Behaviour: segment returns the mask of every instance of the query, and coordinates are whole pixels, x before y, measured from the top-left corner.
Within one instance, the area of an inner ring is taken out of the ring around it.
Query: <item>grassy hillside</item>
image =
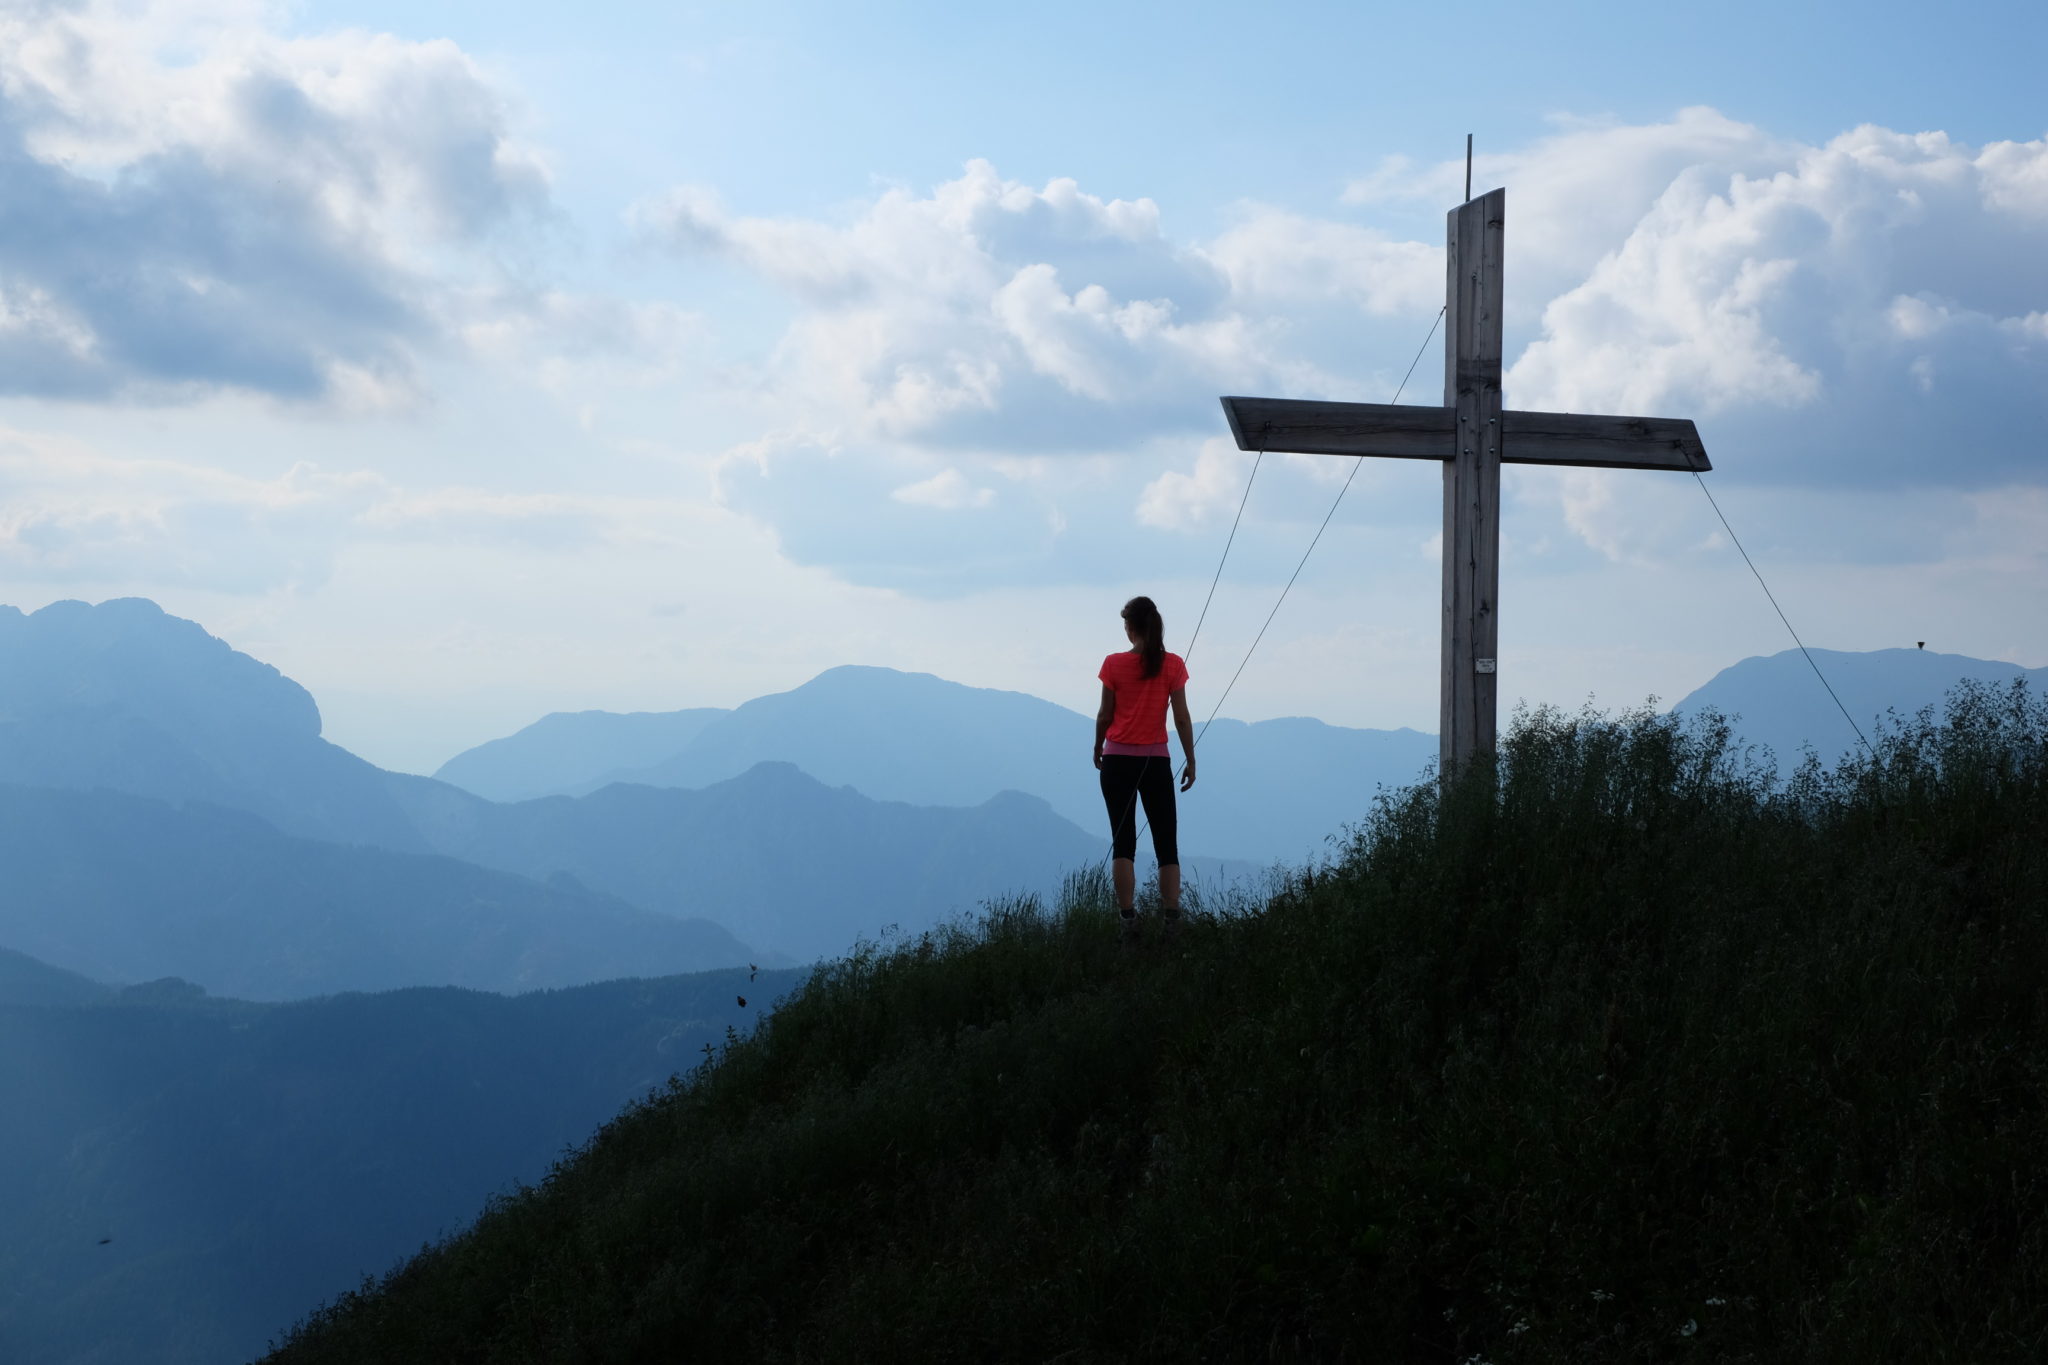
[[[492,1204],[473,1228],[313,1316],[271,1358],[280,1362],[749,1360],[2019,1361],[2039,1359],[2048,1338],[2048,906],[2048,706],[2020,691],[1963,688],[1946,714],[1893,731],[1877,757],[1775,786],[1708,720],[1532,714],[1517,720],[1494,781],[1385,799],[1333,861],[1255,905],[1211,906],[1174,946],[1119,950],[1096,885],[1078,884],[1060,908],[1003,907],[980,925],[864,952],[819,972],[768,1020],[662,1096],[622,1114],[538,1187]]]

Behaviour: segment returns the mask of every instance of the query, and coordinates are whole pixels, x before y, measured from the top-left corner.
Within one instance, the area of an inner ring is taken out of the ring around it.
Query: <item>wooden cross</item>
[[[1221,399],[1240,450],[1432,459],[1444,464],[1440,772],[1447,779],[1496,746],[1499,468],[1504,463],[1689,471],[1712,468],[1691,420],[1501,410],[1504,188],[1452,209],[1447,216],[1447,284],[1444,401],[1439,407],[1227,397]]]

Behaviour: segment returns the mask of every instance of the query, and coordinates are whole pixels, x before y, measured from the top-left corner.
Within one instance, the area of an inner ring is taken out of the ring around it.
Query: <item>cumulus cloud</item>
[[[1202,248],[1204,256],[1222,270],[1240,307],[1262,313],[1339,302],[1352,312],[1378,316],[1431,314],[1442,303],[1444,263],[1441,244],[1399,240],[1372,228],[1272,209],[1256,209]]]
[[[1530,314],[1562,289],[1578,283],[1602,256],[1622,242],[1670,185],[1684,174],[1724,179],[1735,174],[1769,174],[1797,152],[1794,144],[1706,107],[1690,107],[1663,121],[1638,125],[1572,118],[1557,118],[1554,132],[1520,147],[1479,150],[1473,169],[1474,193],[1508,185],[1509,317]],[[1463,197],[1463,159],[1418,166],[1401,157],[1391,157],[1346,187],[1344,201],[1370,211],[1390,207],[1420,209],[1433,219]],[[1433,290],[1440,303],[1442,286],[1440,269]]]
[[[560,398],[574,398],[608,388],[642,388],[675,380],[687,359],[698,354],[707,332],[702,315],[664,302],[631,300],[553,288],[521,290],[498,288],[471,291],[462,301],[459,334],[472,351],[532,375],[541,387]]]
[[[193,0],[176,6],[105,0],[54,0],[0,10],[0,391],[62,397],[171,399],[220,388],[374,405],[405,401],[413,390],[415,349],[444,330],[440,296],[451,258],[546,203],[546,172],[510,135],[504,101],[465,54],[448,42],[411,43],[359,32],[287,39],[273,31],[271,7],[239,0]]]
[[[903,485],[893,490],[889,496],[901,503],[947,511],[986,508],[994,503],[996,495],[993,488],[973,486],[957,469],[948,468],[926,479]]]
[[[1329,215],[1247,203],[1211,238],[1174,238],[1158,204],[1094,193],[1066,180],[1021,185],[981,161],[926,193],[891,188],[839,220],[745,217],[702,189],[682,189],[637,211],[641,229],[683,256],[721,259],[786,291],[791,316],[753,378],[797,449],[833,483],[842,521],[887,501],[876,523],[1005,478],[999,463],[1057,454],[1107,473],[998,500],[969,552],[980,562],[1008,542],[1017,565],[1050,565],[1043,537],[1076,516],[1075,496],[1117,505],[1128,527],[1184,536],[1210,525],[1239,487],[1241,459],[1217,434],[1217,392],[1389,400],[1443,292],[1441,239],[1387,229],[1458,198],[1464,166],[1390,161],[1356,182]],[[1816,147],[1698,107],[1648,125],[1566,120],[1529,145],[1480,156],[1474,186],[1509,185],[1508,400],[1518,406],[1697,418],[1722,480],[1978,490],[2039,485],[2048,430],[2037,404],[2048,370],[2048,141],[1968,147],[1942,135],[1856,128]],[[1642,558],[1708,542],[1636,474],[1570,473],[1529,485],[1583,545],[1612,558]],[[841,534],[807,524],[798,499],[758,467],[725,485],[782,533],[789,552],[872,581],[911,582]],[[1427,356],[1404,401],[1433,401],[1435,360]]]
[[[2039,454],[2048,435],[2037,397],[2048,380],[2048,346],[2035,321],[2048,298],[2048,201],[2031,196],[2048,158],[2048,141],[1973,149],[1937,133],[1906,135],[1863,126],[1818,147],[1790,148],[1767,175],[1679,173],[1620,244],[1543,310],[1542,331],[1506,375],[1510,400],[1519,407],[1695,415],[1721,468],[1739,478],[1977,487],[2042,476]]]
[[[1232,440],[1214,438],[1203,443],[1191,471],[1166,470],[1145,486],[1139,497],[1137,515],[1142,524],[1172,530],[1193,529],[1206,524],[1215,513],[1228,507],[1239,494],[1255,456],[1238,450]]]
[[[1380,315],[1432,310],[1441,275],[1440,250],[1254,209],[1234,230],[1211,244],[1172,241],[1152,200],[1103,199],[1062,178],[1038,188],[1006,179],[984,161],[924,195],[891,188],[846,223],[734,216],[707,190],[685,187],[643,206],[635,214],[641,230],[677,253],[726,259],[787,290],[797,307],[763,381],[819,440],[893,440],[933,449],[994,453],[1103,451],[1169,431],[1190,431],[1214,423],[1214,395],[1247,386],[1289,392],[1329,387],[1317,368],[1290,351],[1278,307],[1312,297]]]
[[[826,446],[799,435],[782,435],[733,451],[719,466],[717,488],[722,505],[772,530],[781,553],[798,564],[824,567],[847,582],[938,598],[1031,585],[1094,583],[1120,579],[1141,568],[1196,567],[1213,552],[1164,527],[1132,522],[1130,500],[1158,460],[1151,450],[1119,457],[975,460],[973,476],[953,457],[886,445]]]
[[[253,477],[174,460],[117,458],[72,440],[0,429],[0,576],[16,581],[108,584],[132,582],[246,593],[318,585],[344,548],[363,541],[512,545],[539,552],[581,549],[614,535],[620,511],[603,501],[554,495],[509,494],[469,487],[407,488],[371,471],[332,471],[304,461],[271,478]]]

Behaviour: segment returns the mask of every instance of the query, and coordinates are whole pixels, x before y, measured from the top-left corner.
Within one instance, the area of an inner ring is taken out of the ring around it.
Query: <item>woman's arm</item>
[[[1196,779],[1195,740],[1193,727],[1183,688],[1178,688],[1169,694],[1176,729],[1180,739],[1185,759],[1180,782],[1180,790],[1184,792],[1191,788]]]
[[[1102,747],[1115,715],[1116,705],[1115,690],[1105,682],[1102,691],[1096,721],[1093,758],[1094,766],[1100,769],[1102,765]]]

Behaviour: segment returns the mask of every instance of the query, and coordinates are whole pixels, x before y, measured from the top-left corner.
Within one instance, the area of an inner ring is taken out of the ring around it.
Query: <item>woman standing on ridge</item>
[[[1135,888],[1136,813],[1141,800],[1159,867],[1161,910],[1169,937],[1179,929],[1181,885],[1174,786],[1164,717],[1170,704],[1185,759],[1179,785],[1181,792],[1193,787],[1196,775],[1193,729],[1184,691],[1188,676],[1184,661],[1163,647],[1163,620],[1151,598],[1138,595],[1124,605],[1121,614],[1130,649],[1106,656],[1097,676],[1103,684],[1095,731],[1094,759],[1113,832],[1113,879],[1125,942],[1136,936]]]

